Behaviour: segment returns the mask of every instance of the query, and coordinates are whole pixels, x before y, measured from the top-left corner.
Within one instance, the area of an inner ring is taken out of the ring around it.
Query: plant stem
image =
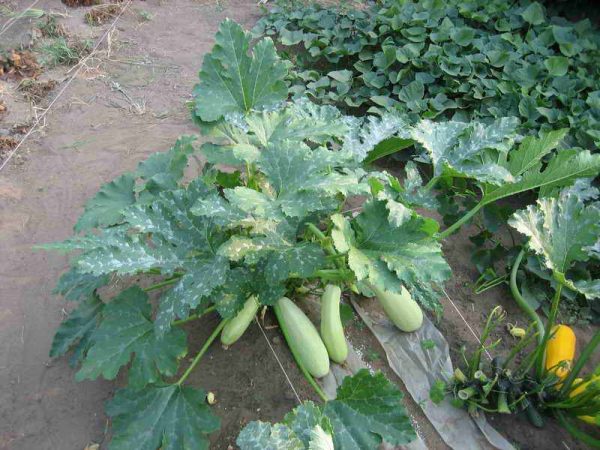
[[[600,440],[597,439],[582,431],[576,426],[571,423],[565,416],[562,411],[556,411],[555,414],[563,427],[572,435],[577,439],[582,442],[594,448],[600,448]]]
[[[553,327],[555,323],[562,290],[562,284],[558,283],[554,297],[552,301],[551,309],[549,319],[545,329],[545,332],[542,340],[537,349],[536,364],[536,373],[538,380],[543,376],[544,370],[545,350]]]
[[[439,178],[438,176],[433,176],[429,181],[424,187],[424,191],[427,192],[429,192],[435,185],[438,182]]]
[[[442,240],[446,238],[453,233],[474,216],[485,204],[481,201],[476,204],[473,208],[464,215],[456,222],[442,232],[438,234],[437,239]]]
[[[197,314],[192,315],[184,319],[174,321],[170,324],[173,326],[177,326],[182,325],[186,323],[200,318],[216,309],[216,305],[214,305],[207,308],[203,311]]]
[[[511,270],[510,279],[510,288],[513,296],[516,302],[522,310],[526,313],[530,320],[534,322],[538,331],[538,344],[541,344],[544,338],[544,325],[539,316],[526,300],[522,297],[517,284],[517,273],[521,263],[522,259],[525,254],[525,250],[523,247],[518,254]]]
[[[176,283],[181,277],[181,275],[171,278],[167,279],[155,284],[150,286],[146,288],[144,288],[144,291],[147,292],[159,289],[166,286]]]
[[[213,332],[206,341],[194,359],[191,364],[181,377],[176,383],[179,386],[184,382],[194,369],[197,365],[202,357],[219,334],[228,321],[228,318],[220,322]]]
[[[308,224],[307,222],[307,227],[315,236],[321,240],[322,240],[326,239],[326,235],[315,225],[314,224],[309,222]]]
[[[285,322],[281,319],[279,309],[278,307],[273,307],[276,316],[283,335],[285,339],[297,365],[305,378],[319,396],[325,402],[329,400],[328,398],[321,388],[316,382],[313,377],[308,371],[298,356],[292,345],[290,345],[290,338]]]
[[[583,367],[587,362],[589,358],[594,352],[596,348],[600,343],[600,330],[597,330],[593,337],[583,350],[575,365],[569,374],[562,386],[560,392],[561,395],[565,395],[570,389],[574,381]]]

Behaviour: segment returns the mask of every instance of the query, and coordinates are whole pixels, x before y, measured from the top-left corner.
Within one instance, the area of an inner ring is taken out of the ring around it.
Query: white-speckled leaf
[[[365,120],[353,119],[349,119],[348,133],[344,138],[344,143],[341,152],[351,155],[358,162],[362,162],[373,148],[382,141],[393,136],[397,136],[403,138],[409,138],[409,127],[406,121],[397,114],[387,113],[380,118],[373,116],[367,116]]]
[[[172,320],[187,318],[191,309],[195,309],[203,303],[209,303],[211,293],[226,282],[227,273],[229,269],[229,263],[224,257],[216,256],[209,260],[195,260],[187,263],[185,268],[187,271],[175,285],[160,298],[158,310],[155,321],[157,335],[162,336],[170,329]]]
[[[245,426],[237,437],[236,444],[242,450],[305,450],[306,448],[303,444],[288,427],[282,424],[276,424],[272,425],[264,422],[254,421]]]
[[[529,238],[528,245],[536,253],[541,256],[542,260],[547,267],[560,277],[564,277],[573,264],[578,261],[587,261],[593,253],[588,249],[596,243],[600,234],[600,202],[586,203],[587,200],[594,199],[598,197],[598,190],[590,187],[588,180],[578,180],[573,187],[563,189],[557,197],[538,198],[537,205],[529,205],[526,209],[518,211],[508,220],[510,225]],[[589,298],[600,298],[600,293],[598,281],[580,282],[580,292]],[[578,285],[565,279],[569,287],[578,290]]]
[[[479,181],[498,185],[507,182],[514,182],[514,176],[502,165],[516,135],[516,128],[519,122],[517,118],[501,118],[488,125],[477,122],[464,123],[460,122],[435,122],[428,120],[420,121],[411,131],[411,137],[422,145],[428,153],[434,166],[434,175],[440,176],[447,171],[451,174],[475,179]]]
[[[437,222],[422,217],[413,212],[410,218],[398,226],[390,221],[386,201],[369,201],[364,205],[363,210],[352,222],[350,231],[346,220],[337,218],[334,222],[334,242],[338,251],[348,250],[348,263],[359,281],[367,281],[376,285],[383,289],[399,292],[403,284],[413,297],[428,309],[439,309],[439,289],[450,276],[450,269],[443,257],[440,244],[432,236],[437,230]]]

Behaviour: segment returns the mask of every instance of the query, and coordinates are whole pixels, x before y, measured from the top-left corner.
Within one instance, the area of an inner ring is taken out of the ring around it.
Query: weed
[[[67,35],[66,31],[62,25],[58,23],[55,17],[50,15],[46,15],[45,20],[41,20],[36,24],[41,33],[43,37],[47,38],[51,38],[66,37]]]
[[[138,17],[141,22],[148,22],[152,20],[153,20],[153,14],[145,10],[138,10]]]
[[[42,54],[42,64],[49,67],[53,67],[59,65],[68,65],[76,63],[84,56],[90,52],[93,43],[89,40],[78,41],[80,40],[68,40],[64,37],[59,37],[48,42],[39,49]]]

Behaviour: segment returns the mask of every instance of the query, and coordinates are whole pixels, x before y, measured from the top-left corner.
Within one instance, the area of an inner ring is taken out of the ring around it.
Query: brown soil
[[[18,89],[22,92],[26,99],[35,103],[39,103],[41,100],[45,99],[52,90],[56,87],[58,83],[56,80],[52,80],[40,81],[32,79],[28,79],[22,81],[19,85]]]
[[[190,121],[186,105],[204,54],[211,48],[218,23],[228,16],[250,29],[261,13],[254,0],[237,0],[214,2],[191,0],[147,0],[142,6],[154,19],[140,24],[134,14],[123,14],[111,39],[110,54],[104,45],[57,101],[43,124],[18,151],[22,163],[10,162],[0,175],[0,359],[0,449],[80,450],[96,442],[106,449],[111,430],[102,405],[125,380],[76,382],[66,358],[49,360],[48,353],[54,331],[71,305],[50,293],[55,282],[68,265],[68,256],[31,250],[34,245],[68,238],[85,201],[104,183],[131,169],[152,153],[168,149],[179,135],[199,133]],[[226,351],[215,344],[190,379],[193,384],[216,393],[215,413],[222,418],[222,430],[211,437],[211,449],[227,450],[244,423],[253,420],[279,420],[297,402],[260,329],[254,323],[241,341]],[[450,239],[444,249],[455,274],[446,291],[476,332],[481,330],[484,317],[497,302],[509,311],[509,322],[526,323],[503,286],[476,297],[469,286],[476,274],[469,260],[471,250],[467,231]],[[524,420],[502,417],[491,422],[522,449],[582,448],[552,422],[543,430],[535,430]],[[351,341],[363,350],[372,367],[384,370],[401,388],[401,383],[386,366],[384,354],[368,331],[357,322],[348,328]],[[445,313],[439,325],[456,355],[461,345],[473,345],[475,340],[449,302],[444,299]],[[301,399],[314,399],[314,394],[302,378],[276,328],[265,331]],[[33,113],[12,82],[5,86],[10,95],[5,98],[11,114],[0,122],[0,128],[14,130],[7,118],[17,123],[31,123]],[[406,403],[429,449],[447,448],[413,401],[407,398]],[[97,39],[105,28],[85,25],[85,8],[69,10],[69,17],[59,19],[71,34],[89,32]],[[190,325],[190,356],[215,326],[215,317],[209,317]],[[64,10],[59,0],[41,0],[36,8]],[[68,67],[53,69],[52,79],[66,80]],[[588,329],[578,328],[578,337],[584,342],[590,334]],[[95,2],[63,0],[71,6],[88,5]],[[265,325],[272,325],[272,318],[267,315]],[[120,90],[111,87],[117,82]]]

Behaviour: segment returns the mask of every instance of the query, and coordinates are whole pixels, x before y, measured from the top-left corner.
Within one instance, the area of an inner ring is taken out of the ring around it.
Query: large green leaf
[[[74,352],[70,362],[73,366],[80,361],[84,356],[91,344],[91,338],[97,327],[105,304],[95,294],[91,294],[87,299],[81,300],[79,306],[70,313],[68,318],[62,322],[53,339],[49,355],[55,357],[65,354],[69,349],[74,348]]]
[[[555,277],[572,289],[579,291],[589,298],[600,298],[600,280],[595,280],[579,282],[579,287],[566,278],[568,271],[575,262],[589,260],[593,254],[593,247],[598,241],[600,234],[600,202],[589,203],[590,199],[598,198],[598,190],[589,186],[589,182],[580,179],[574,186],[562,190],[558,197],[553,197],[538,199],[536,206],[530,205],[524,210],[517,211],[509,221],[510,225],[529,238],[528,244],[531,249],[541,257],[546,267],[552,271]]]
[[[310,401],[304,402],[287,415],[282,423],[273,425],[261,422],[252,422],[245,427],[238,436],[236,443],[243,450],[281,449],[360,450],[377,450],[383,442],[393,445],[405,445],[416,438],[410,419],[402,404],[402,393],[380,373],[372,374],[367,369],[362,369],[353,376],[346,377],[337,391],[336,399],[319,406]]]
[[[429,155],[434,168],[434,175],[440,176],[446,173],[453,175],[462,176],[497,185],[514,180],[513,176],[502,164],[515,137],[518,120],[514,118],[501,118],[488,125],[477,122],[466,123],[458,122],[435,122],[424,120],[418,123],[411,131],[412,138],[423,146]]]
[[[431,219],[424,218],[411,211],[410,218],[397,225],[393,223],[393,219],[390,215],[386,201],[372,200],[364,205],[362,212],[351,222],[340,215],[333,215],[334,228],[332,235],[337,251],[348,254],[348,265],[354,272],[358,280],[367,282],[389,291],[400,292],[403,284],[410,292],[412,296],[428,309],[436,309],[440,307],[438,290],[450,276],[450,269],[443,257],[440,244],[432,237],[439,226]]]
[[[200,73],[200,83],[194,88],[195,106],[195,114],[204,122],[214,122],[229,114],[242,113],[271,106],[286,99],[287,95],[287,87],[284,80],[287,71],[286,66],[277,56],[273,42],[268,38],[262,39],[254,46],[250,55],[248,54],[251,37],[236,23],[228,19],[221,23],[215,39],[215,45],[210,54],[205,55]]]
[[[537,154],[532,151],[526,164],[521,161],[513,167],[529,167],[526,171],[522,172],[519,179],[513,183],[507,183],[501,186],[485,186],[482,203],[487,204],[509,196],[535,189],[540,189],[540,196],[548,195],[558,188],[570,185],[580,178],[597,176],[600,171],[600,154],[592,154],[588,151],[572,149],[558,151],[544,168],[541,158],[547,153],[543,146]],[[527,152],[534,141],[527,141],[516,154],[520,161],[523,153]],[[512,157],[506,165],[511,168]]]
[[[402,406],[402,394],[381,372],[371,375],[367,369],[362,369],[353,376],[345,378],[341,385],[338,389],[336,399],[328,402],[323,409],[324,414],[330,419],[334,431],[333,435],[335,447],[344,450],[376,449],[384,441],[392,445],[404,445],[415,439],[416,435],[411,425],[410,418]]]
[[[76,232],[85,230],[96,227],[113,225],[122,221],[122,213],[125,208],[131,205],[135,202],[134,188],[135,178],[133,174],[127,173],[112,181],[103,185],[97,194],[86,203],[84,212],[80,217],[74,228]]]
[[[144,291],[136,286],[124,291],[104,307],[103,319],[92,337],[92,344],[82,365],[76,376],[77,380],[94,379],[101,375],[107,379],[114,379],[122,366],[128,364],[133,354],[135,354],[129,373],[129,385],[138,388],[160,381],[162,376],[174,376],[178,368],[178,360],[187,353],[186,334],[180,329],[172,329],[160,339],[155,333],[152,318],[152,308]]]
[[[112,419],[113,435],[109,450],[155,450],[159,447],[163,450],[205,450],[209,448],[208,435],[219,429],[220,421],[211,411],[205,400],[206,396],[205,391],[175,384],[164,386],[149,386],[140,390],[129,388],[119,390],[106,406],[107,415]]]

